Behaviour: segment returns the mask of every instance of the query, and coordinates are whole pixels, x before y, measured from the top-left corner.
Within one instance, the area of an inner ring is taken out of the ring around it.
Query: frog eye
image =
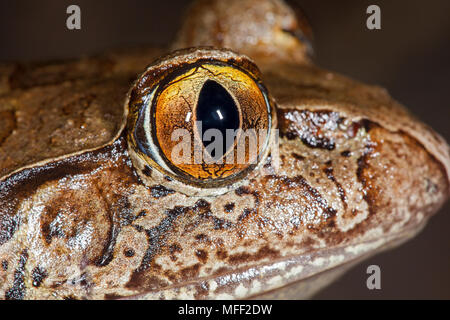
[[[259,78],[259,72],[256,66],[246,58],[228,51],[207,49],[198,49],[173,55],[149,67],[140,77],[131,90],[128,103],[129,113],[128,118],[129,140],[134,152],[150,166],[156,168],[172,178],[203,187],[213,187],[226,184],[231,180],[241,179],[260,163],[266,151],[272,125],[272,110],[266,90]]]

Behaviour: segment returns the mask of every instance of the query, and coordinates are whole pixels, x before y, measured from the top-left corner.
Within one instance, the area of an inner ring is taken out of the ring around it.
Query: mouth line
[[[268,290],[248,297],[250,299],[256,299],[260,296],[298,284],[302,282],[312,282],[322,276],[327,275],[334,271],[338,273],[331,280],[311,294],[311,296],[318,292],[321,289],[341,276],[351,268],[356,265],[373,256],[395,248],[410,240],[423,230],[427,223],[426,221],[425,221],[396,233],[386,242],[380,238],[365,241],[354,244],[354,246],[370,243],[375,243],[378,241],[383,241],[383,244],[361,254],[357,254],[344,262],[328,268],[324,268],[318,272],[312,273],[302,278],[284,284],[279,287]],[[344,248],[347,246],[338,246],[329,250]],[[328,249],[316,251],[318,252],[323,251],[327,251]]]
[[[283,257],[272,261],[238,269],[213,276],[208,276],[187,282],[170,285],[159,290],[152,290],[124,297],[122,299],[156,298],[161,294],[171,294],[182,288],[188,288],[187,293],[191,287],[193,292],[200,283],[207,283],[210,288],[210,283],[215,282],[215,287],[226,293],[232,291],[242,283],[246,283],[251,286],[250,282],[256,280],[268,286],[267,290],[256,292],[241,296],[229,293],[230,297],[245,299],[255,297],[299,283],[311,281],[334,271],[343,273],[352,266],[374,255],[398,246],[415,236],[426,226],[426,220],[420,223],[410,226],[386,238],[375,238],[355,243],[350,246],[344,245],[310,251],[302,254]],[[276,277],[282,277],[271,286],[267,283]],[[174,299],[190,298],[178,294]]]

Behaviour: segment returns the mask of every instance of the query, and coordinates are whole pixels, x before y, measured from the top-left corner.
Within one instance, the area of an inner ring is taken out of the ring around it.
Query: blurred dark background
[[[303,8],[312,25],[315,38],[316,61],[320,66],[334,70],[365,82],[387,87],[391,95],[411,109],[416,115],[450,141],[450,106],[449,102],[450,50],[450,0],[410,1],[406,0],[386,1],[343,0],[339,1],[295,0]],[[190,1],[186,0],[155,1],[135,0],[122,1],[100,0],[78,0],[74,1],[58,0],[0,0],[0,61],[61,59],[99,53],[110,48],[148,44],[165,45],[174,37],[184,10]],[[315,297],[326,299],[450,299],[450,203],[446,204],[419,236],[397,249],[375,256],[354,268],[339,280]],[[371,264],[380,265],[382,274],[382,290],[369,291],[366,287],[366,267]],[[67,31],[65,23],[67,17],[66,9],[71,3],[81,6],[82,30]],[[371,31],[366,28],[366,7],[372,3],[381,7],[381,30]]]

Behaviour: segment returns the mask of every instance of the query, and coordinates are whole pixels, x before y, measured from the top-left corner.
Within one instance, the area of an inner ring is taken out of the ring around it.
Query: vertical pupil
[[[233,145],[234,141],[226,141],[231,139],[226,139],[226,130],[231,129],[235,130],[239,128],[239,114],[238,109],[233,99],[226,89],[216,82],[208,79],[204,84],[200,92],[196,112],[197,121],[201,121],[202,127],[201,134],[203,143],[206,147],[209,142],[204,141],[203,138],[204,133],[209,129],[218,129],[221,133],[223,150],[216,150],[222,153],[216,155],[213,149],[211,155],[213,158],[219,158],[223,156],[229,148]]]

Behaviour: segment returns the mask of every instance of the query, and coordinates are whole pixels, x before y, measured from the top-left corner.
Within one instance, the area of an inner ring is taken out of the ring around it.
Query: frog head
[[[22,68],[19,74],[13,65],[5,70],[15,85],[2,90],[0,106],[6,125],[0,128],[1,145],[0,212],[0,288],[6,299],[35,298],[143,298],[147,299],[282,298],[307,298],[352,266],[378,252],[398,245],[416,235],[449,197],[450,148],[439,135],[411,115],[382,88],[366,85],[313,65],[311,58],[310,32],[303,17],[282,1],[246,1],[198,1],[191,8],[170,54],[161,49],[141,49],[134,52],[114,53],[75,62]],[[42,126],[31,126],[34,110]],[[35,74],[49,73],[46,82]],[[226,140],[228,130],[236,133]],[[156,58],[148,67],[147,60]]]

